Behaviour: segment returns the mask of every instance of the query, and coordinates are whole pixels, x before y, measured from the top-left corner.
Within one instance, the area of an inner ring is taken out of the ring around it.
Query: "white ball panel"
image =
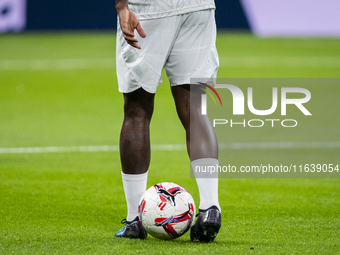
[[[148,233],[155,237],[162,239],[170,239],[178,237],[185,233],[183,232],[188,229],[190,224],[190,219],[195,218],[195,205],[192,196],[182,186],[172,183],[165,183],[167,182],[158,184],[159,188],[161,185],[163,188],[160,193],[162,194],[163,199],[159,198],[161,194],[157,193],[158,189],[155,185],[148,189],[143,195],[140,202],[144,199],[145,205],[142,215],[142,223]],[[178,219],[180,215],[188,211],[190,203],[193,206],[192,210],[187,220],[176,222],[171,221],[171,220]],[[162,226],[156,226],[154,221],[158,218],[168,219],[169,217],[170,222]],[[173,236],[168,234],[164,228],[167,228],[169,232],[176,231]],[[168,190],[176,187],[180,189],[180,191],[172,190],[172,193]]]

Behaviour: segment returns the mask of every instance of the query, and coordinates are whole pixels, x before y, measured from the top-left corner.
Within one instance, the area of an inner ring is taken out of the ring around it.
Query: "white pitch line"
[[[119,151],[119,145],[103,145],[101,146],[72,146],[50,147],[32,147],[10,148],[0,148],[0,154],[16,154],[37,153],[49,153],[72,152],[100,152],[111,151],[115,152]],[[155,151],[168,151],[185,150],[187,146],[180,144],[167,144],[163,145],[151,145],[151,149]]]
[[[340,56],[300,56],[302,57],[294,56],[242,56],[238,57],[226,56],[220,56],[221,67],[247,67],[251,68],[258,67],[302,67],[340,67]],[[16,60],[0,60],[0,70],[5,71],[31,70],[35,71],[46,70],[76,70],[99,69],[115,69],[115,58],[107,58],[99,59],[101,58],[91,59],[86,58],[84,59],[38,59]]]
[[[0,148],[0,154],[15,154],[34,153],[47,153],[68,152],[90,152],[111,151],[117,151],[119,150],[119,146],[114,146],[104,145],[102,146],[73,146],[51,147],[32,147],[10,148]]]
[[[340,148],[340,142],[255,142],[251,143],[220,143],[219,146],[220,149],[281,149],[306,148]],[[0,154],[17,154],[40,153],[51,153],[74,152],[106,152],[110,151],[115,152],[119,151],[119,145],[103,145],[101,146],[73,146],[51,147],[32,147],[10,148],[0,148]],[[166,144],[162,145],[152,145],[151,148],[154,151],[177,151],[186,150],[186,146],[183,144]]]

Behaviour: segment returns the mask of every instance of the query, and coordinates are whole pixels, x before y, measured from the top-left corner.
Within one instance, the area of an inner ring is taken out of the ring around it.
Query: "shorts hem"
[[[218,67],[214,68],[209,67],[208,72],[205,71],[208,69],[204,69],[204,66],[208,64],[210,64],[211,60],[209,59],[205,62],[190,74],[189,75],[184,77],[172,76],[168,77],[168,78],[170,82],[170,86],[176,86],[190,84],[190,80],[193,78],[200,79],[205,79],[209,80],[212,79],[216,79],[216,78]],[[205,74],[199,75],[200,72],[201,74],[203,69]],[[176,81],[171,81],[174,80]]]
[[[158,85],[155,90],[155,91],[152,90],[144,86],[140,85],[137,86],[133,87],[134,88],[129,88],[125,90],[126,89],[121,89],[119,86],[118,91],[121,93],[130,93],[135,91],[141,88],[144,88],[142,89],[149,93],[154,94],[156,93]]]

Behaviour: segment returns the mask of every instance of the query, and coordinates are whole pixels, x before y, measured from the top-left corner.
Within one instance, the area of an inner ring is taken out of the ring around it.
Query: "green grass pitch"
[[[222,228],[215,241],[210,244],[190,243],[189,233],[174,241],[161,241],[150,236],[145,240],[127,240],[114,237],[115,232],[123,226],[119,223],[127,214],[120,172],[119,152],[108,152],[0,153],[0,254],[197,254],[340,254],[340,179],[221,179],[219,191],[222,210]],[[117,90],[114,61],[115,53],[115,33],[32,33],[17,35],[0,35],[0,148],[64,146],[118,145],[122,117],[123,97]],[[221,33],[217,36],[217,44],[221,64],[218,77],[279,77],[340,78],[340,39],[261,39],[248,34]],[[149,172],[148,187],[158,182],[169,181],[181,184],[191,192],[198,206],[199,198],[195,180],[190,178],[188,169],[189,161],[185,150],[173,151],[153,151]],[[151,128],[151,144],[184,144],[185,135],[176,114],[168,83],[165,78],[156,95],[155,110]],[[240,162],[252,154],[252,150],[230,151],[233,160]],[[340,149],[324,149],[322,156],[335,155],[328,159],[339,162]],[[305,149],[292,151],[295,156],[310,153]],[[247,139],[243,137],[233,137],[233,142]],[[339,134],[337,125],[330,133]],[[339,141],[340,137],[335,135],[332,141]]]

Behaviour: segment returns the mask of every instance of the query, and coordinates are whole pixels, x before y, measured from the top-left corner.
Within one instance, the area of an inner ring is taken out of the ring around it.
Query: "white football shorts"
[[[211,9],[158,19],[143,20],[139,22],[146,34],[146,38],[141,38],[135,30],[135,37],[138,39],[141,50],[134,48],[127,43],[124,38],[118,21],[116,53],[116,67],[119,87],[119,91],[123,93],[128,93],[140,88],[150,93],[155,93],[159,84],[162,83],[162,71],[164,67],[171,86],[190,84],[190,78],[216,78],[219,62],[216,47],[216,34],[215,11]]]

